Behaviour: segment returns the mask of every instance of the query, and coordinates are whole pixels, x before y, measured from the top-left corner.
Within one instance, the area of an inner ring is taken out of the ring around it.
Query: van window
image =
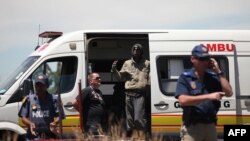
[[[76,78],[77,66],[77,58],[75,57],[66,57],[62,58],[53,58],[55,59],[48,60],[44,63],[32,74],[32,77],[33,83],[36,76],[37,75],[41,73],[45,74],[48,76],[49,80],[49,85],[48,92],[54,94],[58,93],[59,92],[63,94],[72,90],[74,86]],[[59,83],[60,85],[60,90],[59,87]]]
[[[35,76],[40,73],[46,74],[48,76],[50,85],[48,89],[48,92],[52,94],[56,94],[59,92],[62,94],[71,91],[73,88],[76,80],[77,68],[77,57],[64,57],[62,58],[55,58],[48,60],[40,65],[27,79],[32,80],[34,83]],[[7,104],[21,101],[26,94],[25,95],[23,94],[21,89],[18,89],[11,97],[7,102]],[[59,82],[60,84],[60,91],[59,88]],[[34,87],[33,90],[35,90]]]
[[[33,56],[29,57],[14,71],[4,80],[0,83],[0,95],[4,94],[21,76],[30,68],[30,66],[34,64],[34,62],[36,62],[40,56]]]
[[[157,69],[159,85],[161,92],[165,95],[170,96],[174,96],[176,87],[177,81],[179,77],[182,72],[187,71],[192,68],[192,64],[190,60],[190,56],[159,56],[156,63],[157,63]],[[222,71],[225,72],[225,75],[228,79],[228,69],[229,71],[228,61],[226,57],[220,56],[216,56],[212,57],[215,58],[219,64]]]

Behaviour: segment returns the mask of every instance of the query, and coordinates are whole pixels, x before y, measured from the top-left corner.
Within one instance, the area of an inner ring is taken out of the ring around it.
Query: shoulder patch
[[[217,76],[217,74],[215,72],[211,71],[207,71],[208,74],[211,75]]]
[[[22,103],[25,103],[28,98],[27,97],[26,95],[22,100]]]
[[[191,76],[191,72],[183,72],[182,74],[185,76]]]
[[[51,94],[53,99],[58,99],[58,95],[52,94]]]
[[[58,102],[58,96],[54,97],[53,98],[53,102],[56,103]]]

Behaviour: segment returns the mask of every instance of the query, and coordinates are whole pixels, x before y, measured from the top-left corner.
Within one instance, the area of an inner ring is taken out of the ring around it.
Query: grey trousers
[[[129,131],[134,129],[143,130],[147,129],[147,123],[145,109],[145,96],[140,94],[141,95],[133,96],[132,96],[126,92],[126,118],[127,130]]]
[[[182,125],[180,134],[181,136],[181,141],[217,141],[217,137],[216,126],[214,123],[206,124],[202,123],[198,123],[194,125],[191,125],[187,127],[184,125]]]

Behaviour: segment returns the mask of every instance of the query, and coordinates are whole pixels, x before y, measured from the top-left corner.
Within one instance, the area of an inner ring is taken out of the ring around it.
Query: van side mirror
[[[24,80],[22,87],[22,95],[25,96],[29,94],[31,91],[33,93],[34,92],[33,88],[33,84],[31,79],[28,79]]]
[[[27,95],[31,92],[33,91],[33,85],[32,80],[28,79],[24,80],[23,84],[22,84],[17,92],[15,92],[7,102],[7,104],[10,103],[19,102]]]

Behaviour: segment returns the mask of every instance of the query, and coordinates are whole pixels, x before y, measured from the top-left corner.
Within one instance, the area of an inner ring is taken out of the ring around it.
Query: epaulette
[[[53,100],[57,100],[58,99],[58,95],[52,94],[51,93]]]
[[[22,104],[23,103],[27,102],[25,101],[29,99],[28,96],[24,96],[22,100]]]
[[[187,72],[186,72],[181,73],[185,76],[191,76],[191,72],[189,71]]]
[[[50,94],[52,95],[53,103],[57,102],[58,98],[58,96],[54,94]]]
[[[215,72],[211,71],[205,71],[210,75],[217,76],[217,74]]]

